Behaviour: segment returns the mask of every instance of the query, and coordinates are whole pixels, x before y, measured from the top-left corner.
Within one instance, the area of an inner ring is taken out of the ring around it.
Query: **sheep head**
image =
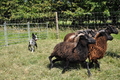
[[[109,33],[105,31],[107,30],[102,30],[98,31],[98,32],[95,37],[96,38],[103,36],[106,36],[107,40],[113,40],[113,37],[109,34],[107,34]]]
[[[74,42],[78,43],[78,42],[82,41],[84,45],[84,42],[88,44],[94,44],[96,42],[94,38],[93,40],[93,38],[89,36],[90,35],[85,33],[81,33],[76,36],[78,37],[76,37]]]
[[[118,31],[115,26],[109,25],[108,27],[107,25],[106,32],[109,34],[113,33],[114,34],[118,34]]]

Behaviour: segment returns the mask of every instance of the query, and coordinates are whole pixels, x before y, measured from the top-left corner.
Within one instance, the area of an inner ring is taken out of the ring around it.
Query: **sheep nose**
[[[115,34],[118,34],[118,31],[116,31]]]

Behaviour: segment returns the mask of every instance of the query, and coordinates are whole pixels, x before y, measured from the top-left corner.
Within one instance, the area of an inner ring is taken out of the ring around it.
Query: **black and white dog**
[[[32,34],[32,38],[29,42],[28,49],[29,50],[32,52],[36,51],[35,50],[35,46],[37,49],[37,43],[36,42],[38,38],[37,39],[37,34],[36,36],[33,32]]]

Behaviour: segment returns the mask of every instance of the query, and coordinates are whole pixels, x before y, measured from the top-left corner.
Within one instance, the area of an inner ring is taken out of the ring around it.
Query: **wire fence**
[[[14,43],[14,44],[19,42],[28,41],[30,38],[32,32],[38,33],[38,37],[42,39],[43,39],[47,38],[48,34],[48,28],[54,27],[55,28],[56,26],[57,37],[58,39],[59,33],[59,29],[63,29],[64,28],[69,27],[73,29],[83,29],[87,28],[92,29],[100,29],[104,28],[108,25],[110,24],[115,26],[120,29],[120,11],[116,11],[116,12],[105,13],[101,12],[83,13],[79,13],[78,15],[73,15],[69,13],[59,12],[54,12],[38,13],[39,17],[35,18],[33,18],[26,16],[26,18],[21,17],[17,18],[12,18],[7,20],[1,19],[0,20],[0,45],[9,45]],[[20,16],[22,14],[15,14]],[[32,16],[32,13],[31,14]]]
[[[39,39],[46,39],[48,36],[48,23],[29,23],[31,22],[25,23],[18,23],[20,24],[14,23],[6,23],[6,22],[2,25],[0,25],[1,29],[0,27],[0,46],[5,46],[13,44],[17,44],[18,43],[27,41],[31,39],[31,37],[32,33],[36,33]]]
[[[72,13],[58,12],[57,11],[58,18],[58,22],[59,28],[69,27],[74,28],[90,28],[95,29],[102,28],[109,24],[111,24],[119,28],[120,28],[120,11],[115,11],[117,12],[113,11],[115,12],[99,12],[83,13],[77,13],[73,15]],[[38,13],[39,17],[36,18],[35,16],[35,18],[27,16],[26,17],[26,18],[21,17],[17,18],[12,18],[7,20],[1,20],[0,18],[0,24],[4,24],[2,23],[5,21],[8,23],[24,23],[28,22],[35,23],[44,23],[48,22],[49,23],[48,27],[55,27],[56,25],[56,12],[48,12],[44,13]],[[21,16],[21,14],[16,14],[16,16]],[[32,13],[31,14],[32,16]]]
[[[69,12],[67,13],[63,11],[64,12],[57,12],[58,18],[58,24],[60,28],[66,27],[79,28],[87,28],[85,27],[94,29],[97,28],[97,29],[100,28],[107,26],[105,25],[111,24],[118,27],[119,29],[120,27],[120,11],[108,12],[99,12],[83,13],[69,13]],[[0,24],[3,24],[5,20],[7,23],[24,23],[28,22],[35,23],[44,23],[48,22],[50,24],[47,26],[51,27],[55,27],[56,25],[56,12],[47,12],[45,13],[38,13],[39,17],[35,18],[37,17],[32,17],[26,16],[25,18],[21,17],[8,19],[8,20],[6,19],[4,20],[0,19]],[[21,16],[21,14],[16,14],[16,16]],[[31,15],[33,15],[32,12]]]

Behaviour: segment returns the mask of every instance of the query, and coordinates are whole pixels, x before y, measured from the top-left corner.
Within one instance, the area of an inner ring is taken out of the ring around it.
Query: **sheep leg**
[[[100,72],[100,65],[98,61],[96,61],[98,60],[94,61],[96,65],[95,68],[98,68]]]
[[[89,67],[89,63],[87,62],[85,62],[87,67],[88,77],[92,76],[91,75],[91,73]]]
[[[53,66],[53,61],[52,60],[53,56],[49,56],[50,66],[50,70]]]
[[[69,61],[66,61],[66,66],[64,66],[64,70],[63,68],[62,74],[66,72],[65,71],[67,68],[69,64]]]
[[[89,60],[89,66],[90,68],[94,67],[93,60],[91,63]]]

